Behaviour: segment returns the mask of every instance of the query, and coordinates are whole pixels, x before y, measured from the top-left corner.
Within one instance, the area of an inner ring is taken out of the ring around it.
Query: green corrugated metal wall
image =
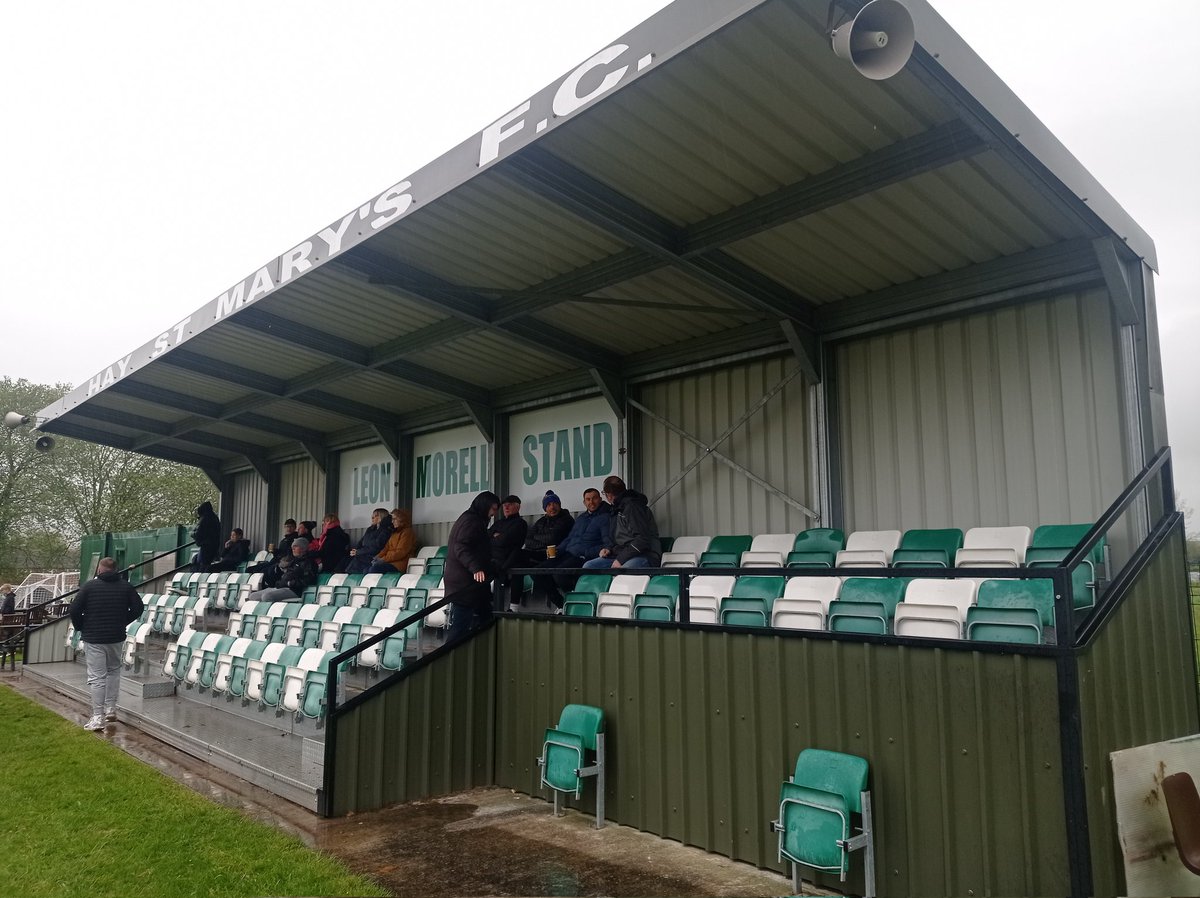
[[[100,557],[111,556],[116,560],[119,569],[142,562],[184,543],[190,539],[186,528],[178,526],[141,531],[123,532],[106,532],[86,535],[81,541],[80,582],[84,582],[94,576],[94,561]],[[168,570],[186,563],[191,553],[191,549],[176,553],[176,559],[164,558],[159,562],[130,573],[130,582],[136,586],[152,578],[156,571]]]
[[[334,796],[327,796],[328,812],[334,815],[492,784],[496,695],[494,675],[497,631],[492,630],[397,682],[394,686],[339,716],[336,725]]]
[[[499,624],[496,784],[535,794],[542,732],[568,701],[599,705],[606,710],[611,762],[607,814],[613,820],[761,866],[776,867],[774,841],[767,824],[775,815],[779,789],[801,748],[815,746],[861,754],[871,761],[879,845],[879,888],[882,895],[1065,894],[1068,887],[1061,790],[1056,678],[1053,658],[883,646],[812,638],[720,633],[587,623],[505,619]]]
[[[1200,732],[1195,683],[1195,659],[1185,569],[1185,545],[1182,519],[1156,555],[1143,570],[1118,609],[1095,638],[1078,656],[1089,824],[1096,895],[1124,895],[1124,871],[1111,798],[1111,752]]]

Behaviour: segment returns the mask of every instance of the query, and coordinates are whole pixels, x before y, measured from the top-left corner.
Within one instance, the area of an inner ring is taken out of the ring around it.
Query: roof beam
[[[109,431],[95,429],[79,424],[58,419],[54,422],[56,426],[53,432],[60,435],[126,451],[140,452],[142,454],[199,468],[207,472],[218,468],[218,459],[168,447],[153,447],[148,450],[139,450],[133,446],[131,438],[119,436]]]
[[[869,153],[766,195],[752,200],[685,229],[682,235],[682,252],[688,256],[707,252],[928,172],[975,155],[988,149],[987,144],[965,123],[955,120]]]
[[[1091,242],[1080,238],[920,279],[823,306],[818,319],[821,333],[825,339],[841,338],[924,322],[1010,304],[1103,286],[1104,282]]]
[[[533,144],[503,163],[505,173],[528,190],[572,212],[583,220],[604,229],[657,259],[664,265],[672,265],[746,306],[774,315],[793,318],[808,327],[814,306],[809,300],[756,272],[753,285],[742,275],[742,266],[726,254],[714,250],[702,255],[684,256],[685,232],[605,184],[537,146]]]
[[[1093,248],[1109,294],[1116,316],[1120,324],[1128,326],[1138,325],[1141,318],[1127,271],[1120,257],[1115,239],[1111,237],[1096,238],[1093,242]]]

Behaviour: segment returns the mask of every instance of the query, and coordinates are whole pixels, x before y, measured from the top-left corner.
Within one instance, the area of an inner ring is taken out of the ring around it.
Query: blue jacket
[[[558,547],[560,551],[567,552],[588,560],[598,557],[600,549],[607,544],[609,535],[611,507],[608,503],[602,502],[595,511],[590,513],[584,510],[577,513],[573,527],[567,537]]]

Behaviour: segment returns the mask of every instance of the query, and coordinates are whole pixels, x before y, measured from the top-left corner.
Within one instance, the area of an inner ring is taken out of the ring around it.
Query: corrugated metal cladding
[[[333,796],[326,796],[331,814],[382,807],[393,803],[465,790],[492,783],[494,710],[496,704],[494,672],[497,631],[485,633],[436,662],[408,675],[374,698],[339,716],[336,722],[336,750],[333,763]]]
[[[30,664],[58,662],[72,660],[73,652],[65,643],[70,621],[69,617],[64,617],[30,632],[28,640],[28,653],[23,663]]]
[[[263,548],[267,542],[274,539],[274,535],[268,535],[266,530],[267,516],[267,485],[255,471],[247,471],[233,475],[233,500],[231,509],[221,509],[222,539],[228,538],[229,531],[234,527],[242,527],[245,537],[250,540],[252,552]]]
[[[937,323],[842,344],[836,352],[845,529],[895,529],[1086,522],[1095,520],[1120,493],[1129,479],[1123,446],[1120,381],[1114,327],[1105,295],[1097,291]]]
[[[289,518],[320,521],[325,512],[326,475],[311,458],[280,464],[279,517],[281,522]]]
[[[660,533],[672,535],[795,532],[814,526],[805,514],[719,461],[705,459],[653,507]],[[797,367],[791,356],[764,360],[644,386],[637,397],[642,404],[709,445]],[[787,385],[716,449],[810,509],[818,510],[816,497],[811,496],[809,390],[797,375]],[[630,479],[630,486],[653,498],[704,450],[654,420],[633,409],[640,436],[633,465],[640,474]]]
[[[447,545],[449,534],[454,522],[445,522],[443,523],[418,523],[414,524],[418,547]],[[469,497],[464,503],[464,512],[469,502]]]
[[[544,730],[570,701],[605,709],[609,774],[606,815],[628,825],[764,867],[779,868],[769,822],[776,817],[779,792],[803,747],[818,747],[858,754],[869,760],[876,826],[879,895],[1062,895],[1068,890],[1055,662],[1049,657],[877,645],[844,641],[546,620],[506,619],[499,621],[496,721],[496,784],[538,795],[537,758]],[[857,858],[848,884],[820,881],[836,891],[862,894],[861,860]],[[592,807],[593,791],[588,789],[584,809]]]
[[[1182,519],[1131,588],[1125,599],[1095,639],[1078,655],[1086,785],[1095,895],[1126,895],[1122,857],[1110,796],[1111,770],[1109,755],[1115,751],[1193,734],[1200,730],[1200,713],[1195,686],[1196,660],[1191,634],[1189,592],[1185,576],[1185,539]]]

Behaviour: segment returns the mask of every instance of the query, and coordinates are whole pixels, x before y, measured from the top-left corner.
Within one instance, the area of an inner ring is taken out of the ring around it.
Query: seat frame
[[[595,761],[590,765],[584,766],[584,750],[570,743],[554,740],[554,734],[559,730],[556,725],[547,730],[541,753],[537,760],[540,773],[540,787],[551,789],[553,798],[553,811],[555,818],[562,815],[559,804],[561,791],[546,779],[547,750],[551,745],[577,752],[579,765],[574,771],[577,778],[577,788],[573,791],[577,800],[582,797],[582,778],[596,776],[596,830],[604,827],[604,818],[606,778],[605,751],[605,735],[603,731],[596,733]]]
[[[788,804],[795,804],[838,814],[845,823],[844,829],[853,832],[852,819],[830,807],[796,797],[781,798],[777,819],[771,822],[771,830],[778,834],[778,860],[789,860],[791,867],[793,893],[803,895],[803,880],[799,872],[802,866],[822,872],[838,872],[842,882],[846,881],[847,856],[853,851],[864,850],[864,889],[863,898],[876,898],[876,872],[874,834],[872,815],[871,792],[866,790],[860,793],[861,813],[861,823],[856,834],[847,839],[839,839],[835,842],[842,854],[842,860],[837,867],[816,867],[793,857],[784,850],[784,837],[786,830],[782,822],[785,818],[785,809]],[[794,776],[789,776],[788,783],[795,783]]]

